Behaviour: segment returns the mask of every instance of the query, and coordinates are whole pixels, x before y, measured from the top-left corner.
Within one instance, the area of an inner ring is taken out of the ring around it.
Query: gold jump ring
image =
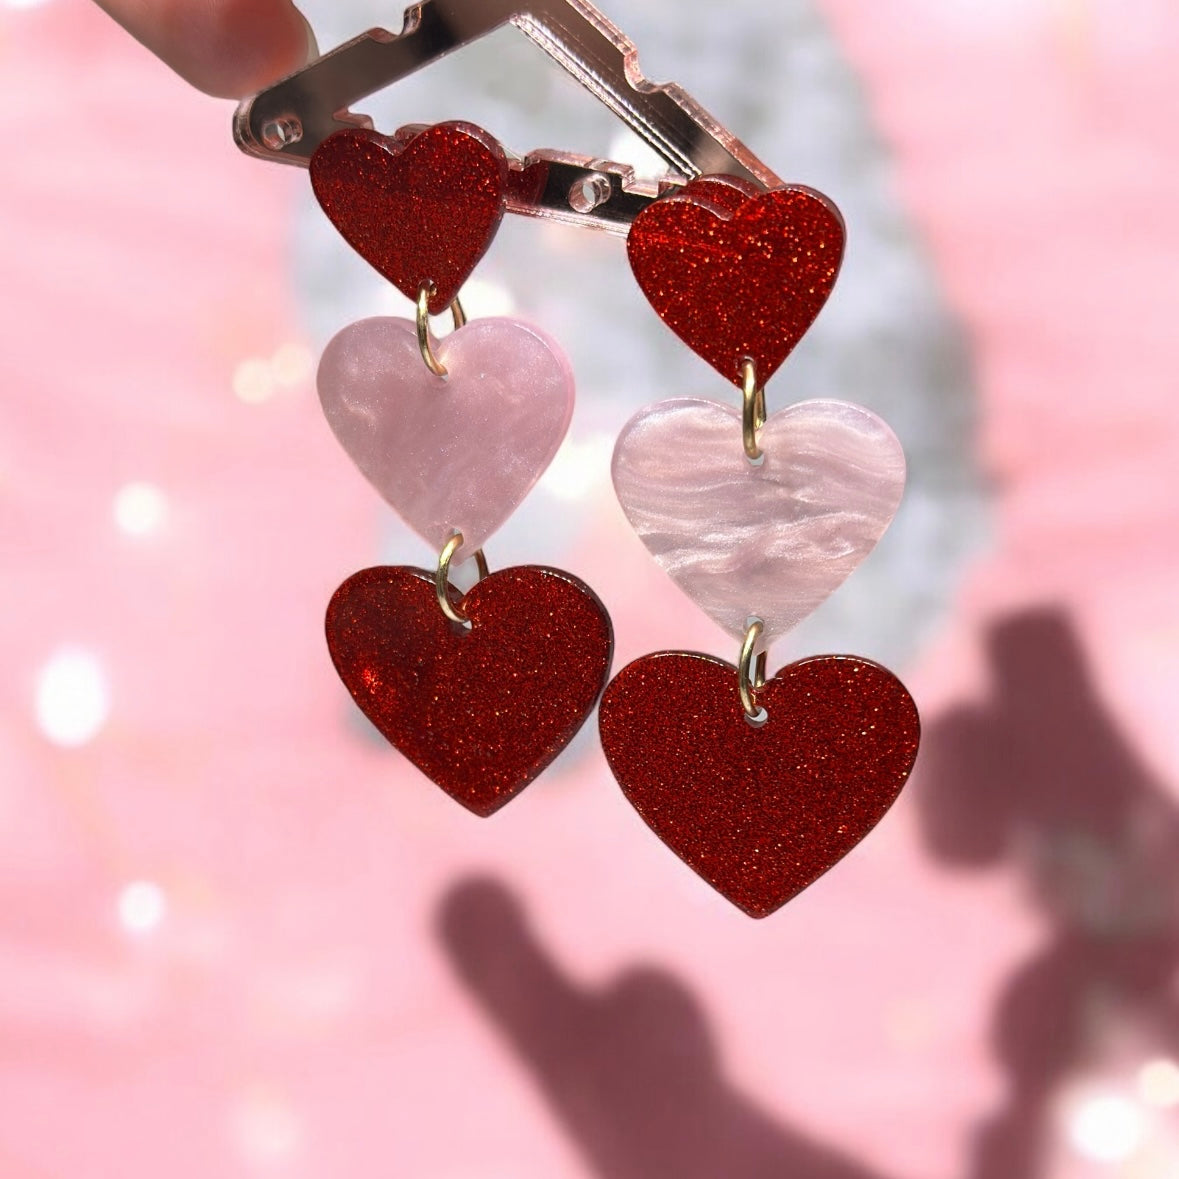
[[[766,415],[764,386],[758,385],[754,361],[746,357],[741,367],[743,390],[743,412],[742,421],[744,450],[747,457],[753,462],[761,458],[763,453],[758,442],[758,431],[765,425]]]
[[[747,629],[741,650],[738,669],[738,682],[739,694],[743,710],[748,721],[760,723],[766,719],[765,710],[756,703],[755,694],[756,690],[765,684],[766,651],[761,650],[754,659],[755,649],[764,629],[764,623],[759,619],[753,619]]]
[[[416,316],[417,339],[422,359],[431,372],[440,377],[447,377],[447,369],[438,359],[433,350],[429,328],[429,301],[436,289],[433,281],[427,280],[420,285],[417,299]],[[450,305],[454,329],[457,330],[465,325],[466,317],[457,296]]]
[[[468,619],[456,609],[449,596],[449,571],[454,555],[463,543],[462,533],[456,530],[448,540],[441,551],[435,573],[435,591],[437,601],[443,613],[449,620],[464,625],[468,623]],[[481,548],[474,552],[479,581],[488,576],[489,571],[485,556]]]

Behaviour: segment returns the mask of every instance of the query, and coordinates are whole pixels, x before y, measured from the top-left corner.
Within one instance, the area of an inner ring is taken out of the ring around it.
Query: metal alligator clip
[[[305,166],[319,143],[338,129],[373,126],[368,116],[350,111],[349,106],[509,22],[517,27],[666,160],[670,172],[656,182],[638,179],[629,165],[545,148],[511,160],[512,168],[542,182],[515,184],[507,203],[508,211],[622,233],[643,207],[702,173],[726,173],[767,188],[779,185],[781,180],[677,84],[656,85],[639,72],[637,49],[623,33],[585,0],[424,0],[406,10],[401,33],[372,29],[241,103],[234,116],[234,138],[243,151],[260,158]]]

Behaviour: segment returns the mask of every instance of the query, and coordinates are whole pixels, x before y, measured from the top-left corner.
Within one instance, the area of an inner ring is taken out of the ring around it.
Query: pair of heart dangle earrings
[[[786,186],[766,190],[731,176],[703,176],[646,206],[630,227],[627,252],[638,283],[664,322],[742,393],[741,409],[701,399],[673,399],[642,410],[622,429],[612,462],[616,493],[636,532],[676,583],[741,645],[738,666],[696,652],[659,652],[629,664],[608,684],[612,630],[605,609],[589,588],[570,574],[532,565],[488,573],[481,546],[505,522],[555,455],[571,419],[574,380],[556,344],[535,327],[510,319],[464,320],[458,290],[491,244],[508,197],[522,185],[499,144],[473,124],[447,123],[386,137],[369,130],[340,130],[322,141],[309,162],[314,192],[345,240],[416,304],[416,321],[372,318],[350,326],[328,343],[317,381],[327,420],[362,473],[439,555],[434,570],[384,566],[355,573],[336,591],[327,611],[327,642],[337,670],[356,702],[391,743],[450,795],[481,816],[493,813],[531,781],[574,735],[601,697],[599,724],[605,756],[626,797],[660,838],[710,884],[751,916],[768,915],[833,865],[875,825],[901,789],[916,756],[919,725],[912,699],[892,673],[867,660],[845,655],[808,658],[765,677],[765,646],[814,610],[875,546],[897,509],[906,476],[903,452],[888,426],[863,407],[835,401],[806,401],[766,417],[765,384],[806,332],[831,292],[842,258],[845,230],[836,208],[812,189]],[[451,561],[475,559],[482,576],[464,595],[448,581]],[[456,330],[438,342],[429,319],[450,309]]]

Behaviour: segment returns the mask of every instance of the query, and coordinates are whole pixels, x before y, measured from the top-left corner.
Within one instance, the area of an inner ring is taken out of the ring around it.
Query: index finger
[[[290,0],[97,0],[98,4],[135,37],[194,86],[217,97],[238,98],[251,93],[302,66],[317,53],[310,25]]]

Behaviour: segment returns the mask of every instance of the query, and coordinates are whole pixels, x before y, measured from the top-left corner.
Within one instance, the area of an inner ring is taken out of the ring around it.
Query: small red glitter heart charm
[[[704,176],[686,185],[677,195],[653,202],[636,217],[628,234],[628,257],[637,282],[660,317],[685,343],[735,385],[742,386],[742,361],[752,358],[760,384],[768,380],[806,333],[831,293],[842,261],[845,237],[842,219],[834,205],[816,191],[796,185],[760,193],[733,178]]]
[[[914,701],[897,678],[876,663],[849,656],[819,656],[788,665],[756,692],[756,701],[769,717],[759,728],[747,722],[739,699],[737,668],[705,654],[662,652],[640,658],[623,669],[605,690],[598,717],[606,757],[627,798],[660,839],[711,885],[750,916],[765,917],[801,891],[844,856],[875,826],[901,791],[916,758],[921,727]]]
[[[333,664],[358,706],[393,745],[449,795],[480,816],[492,814],[532,781],[575,735],[596,703],[608,676],[612,653],[612,628],[604,606],[584,583],[563,571],[523,565],[490,574],[454,603],[471,623],[469,630],[447,619],[437,604],[432,573],[408,567],[377,567],[359,571],[337,588],[326,613],[326,635]]]
[[[404,139],[362,129],[335,132],[319,145],[309,162],[313,190],[328,217],[352,247],[407,297],[416,300],[423,281],[435,284],[429,305],[431,315],[445,311],[492,242],[503,215],[508,166],[501,146],[485,132],[470,123],[450,122],[428,127],[403,146]]]

